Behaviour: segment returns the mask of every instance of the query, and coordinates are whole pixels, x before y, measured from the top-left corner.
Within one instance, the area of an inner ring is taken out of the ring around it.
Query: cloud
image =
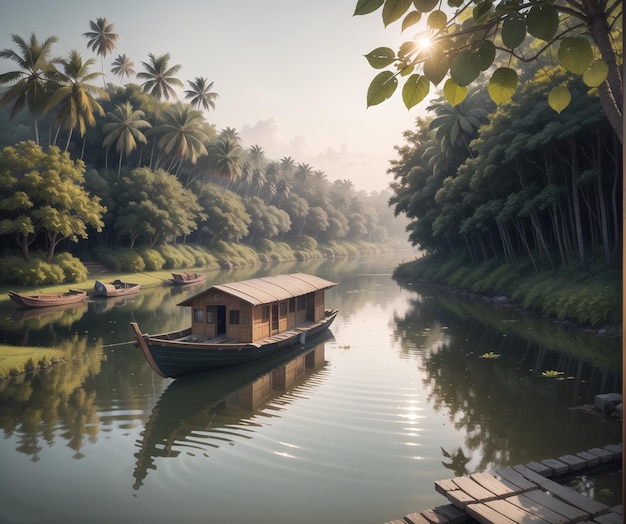
[[[378,191],[385,189],[390,179],[384,175],[388,165],[388,155],[381,153],[364,153],[355,151],[345,142],[337,146],[326,145],[319,147],[300,134],[292,137],[286,136],[281,125],[275,117],[264,120],[260,120],[255,124],[245,124],[239,131],[243,147],[258,145],[265,151],[267,159],[276,160],[288,156],[293,158],[296,162],[309,164],[313,169],[323,171],[331,182],[340,179],[346,179],[351,180],[357,190]]]

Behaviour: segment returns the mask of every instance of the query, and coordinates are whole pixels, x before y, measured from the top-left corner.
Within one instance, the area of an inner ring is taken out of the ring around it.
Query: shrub
[[[157,271],[162,269],[166,262],[162,255],[155,249],[146,247],[145,247],[138,250],[140,255],[145,263],[145,269],[149,271]]]
[[[121,270],[131,272],[136,272],[145,271],[146,265],[142,257],[139,252],[135,250],[127,249],[128,250],[123,250],[118,253],[117,257],[120,263]]]
[[[115,252],[108,248],[97,248],[94,252],[95,259],[109,267],[113,272],[117,272],[121,271],[121,261],[117,257]]]
[[[63,271],[65,276],[64,281],[69,283],[84,282],[87,278],[88,273],[87,269],[79,259],[68,253],[62,253],[57,255],[54,260]]]
[[[193,258],[187,256],[179,251],[175,246],[167,245],[162,245],[158,248],[165,261],[164,269],[176,269],[189,267],[193,267]]]

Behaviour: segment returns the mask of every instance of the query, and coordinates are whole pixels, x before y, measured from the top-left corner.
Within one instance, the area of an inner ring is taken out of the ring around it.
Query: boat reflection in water
[[[136,461],[134,490],[141,488],[149,470],[157,470],[156,458],[176,457],[186,449],[216,448],[231,441],[228,434],[236,436],[236,425],[249,418],[296,387],[301,385],[325,367],[325,342],[333,340],[331,332],[316,338],[316,345],[309,345],[282,352],[273,357],[245,365],[180,378],[172,382],[158,400],[143,431],[141,440],[137,442],[140,449],[135,455]],[[248,428],[245,435],[250,438]]]

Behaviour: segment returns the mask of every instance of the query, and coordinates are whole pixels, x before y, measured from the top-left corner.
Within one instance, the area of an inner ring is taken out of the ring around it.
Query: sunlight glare
[[[428,51],[432,44],[431,36],[428,32],[424,31],[416,34],[414,38],[420,51]]]

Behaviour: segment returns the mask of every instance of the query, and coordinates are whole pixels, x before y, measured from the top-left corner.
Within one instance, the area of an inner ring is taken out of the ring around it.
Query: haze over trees
[[[239,242],[254,246],[265,240],[299,242],[305,235],[314,241],[332,244],[337,241],[384,243],[403,240],[405,221],[395,219],[387,203],[391,192],[367,194],[356,190],[348,180],[330,182],[325,173],[291,158],[269,159],[260,144],[244,147],[235,128],[216,130],[209,117],[219,98],[213,82],[203,75],[184,82],[180,75],[182,67],[167,53],[157,55],[147,52],[147,59],[136,62],[125,53],[112,60],[111,72],[118,83],[106,83],[104,58],[116,51],[119,37],[112,22],[103,17],[91,20],[85,34],[88,51],[72,50],[64,57],[56,58],[56,35],[41,40],[33,33],[29,39],[13,35],[14,48],[0,51],[4,67],[10,63],[13,70],[0,74],[0,119],[7,124],[0,129],[0,151],[7,146],[2,158],[12,158],[17,150],[32,167],[33,173],[44,173],[37,182],[55,186],[51,192],[68,195],[62,205],[54,202],[64,227],[41,218],[53,203],[41,198],[33,200],[34,180],[17,180],[23,175],[6,160],[0,176],[0,240],[6,249],[19,248],[25,259],[35,250],[45,250],[50,258],[63,239],[79,241],[82,249],[152,246],[178,242],[195,243],[210,248],[222,242]],[[49,173],[52,154],[61,170],[56,178]],[[21,208],[11,200],[20,183]],[[100,57],[102,71],[95,69],[96,61],[89,51]]]

